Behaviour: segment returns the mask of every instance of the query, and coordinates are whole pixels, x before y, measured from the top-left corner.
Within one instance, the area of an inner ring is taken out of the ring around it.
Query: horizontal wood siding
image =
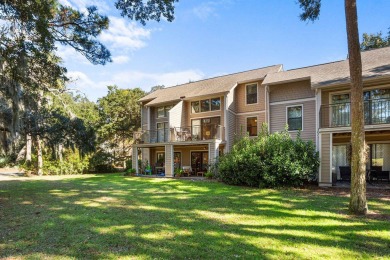
[[[270,102],[277,102],[294,100],[299,99],[310,98],[315,97],[315,91],[311,89],[311,84],[309,80],[303,80],[303,81],[274,85],[270,86],[269,91],[270,89]]]
[[[276,105],[270,105],[270,129],[271,133],[283,131],[287,123],[287,107],[297,105],[303,105],[303,131],[301,131],[301,138],[304,140],[311,140],[316,143],[316,113],[315,100],[309,101],[293,103]],[[297,135],[297,132],[289,132],[294,139]]]
[[[235,102],[235,112],[240,113],[259,111],[262,111],[266,109],[265,100],[266,92],[265,87],[266,86],[262,85],[262,81],[253,81],[255,82],[251,82],[240,84],[236,87],[234,92],[235,92],[234,98]],[[258,90],[257,93],[257,104],[246,104],[246,85],[250,84],[254,84],[252,83],[257,83]]]

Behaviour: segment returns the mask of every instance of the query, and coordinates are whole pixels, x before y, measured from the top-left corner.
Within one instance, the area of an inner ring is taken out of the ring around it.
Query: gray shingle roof
[[[227,92],[237,83],[260,79],[264,78],[268,73],[274,73],[280,71],[283,65],[276,65],[272,66],[247,71],[231,74],[184,84],[163,89],[158,90],[147,95],[138,101],[147,101],[152,100],[146,105],[153,105],[175,101],[180,100],[180,97],[190,98],[203,96]]]
[[[341,84],[350,82],[349,68],[348,59],[345,60],[307,67],[289,70],[281,72],[268,74],[262,83],[271,85],[306,78],[311,78],[312,87],[316,88],[331,85]],[[389,47],[362,52],[362,64],[363,68],[362,73],[364,79],[383,76],[390,76],[390,47]]]

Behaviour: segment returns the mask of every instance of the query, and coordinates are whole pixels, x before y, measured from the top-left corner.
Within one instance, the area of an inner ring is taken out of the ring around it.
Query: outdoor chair
[[[188,178],[192,173],[192,169],[191,166],[182,166],[183,173],[184,174],[182,175],[187,174]]]
[[[377,181],[382,180],[382,181],[386,181],[390,182],[390,172],[388,171],[384,171],[382,170],[382,166],[372,166],[371,169],[371,174],[372,174],[371,178],[375,178]]]
[[[351,179],[351,167],[349,166],[339,166],[341,180],[344,181],[350,181]]]

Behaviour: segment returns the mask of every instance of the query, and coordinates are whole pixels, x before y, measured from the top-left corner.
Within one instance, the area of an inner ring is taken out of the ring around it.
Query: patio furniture
[[[183,177],[186,173],[188,177],[192,174],[192,170],[191,166],[184,166],[182,167],[183,173]]]
[[[390,175],[389,171],[384,171],[382,170],[382,166],[372,166],[371,169],[371,178],[375,178],[377,181],[382,180],[382,181],[386,181],[390,182]]]
[[[339,166],[341,180],[344,181],[350,181],[351,179],[351,167],[349,166]]]

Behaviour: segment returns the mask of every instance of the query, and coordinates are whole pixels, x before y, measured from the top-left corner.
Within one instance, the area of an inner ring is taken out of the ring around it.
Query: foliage
[[[382,37],[382,32],[380,32],[376,34],[371,34],[363,33],[363,40],[360,46],[360,48],[362,51],[385,47],[390,46],[390,27],[389,30],[387,37]]]
[[[137,103],[139,99],[145,95],[145,92],[138,88],[132,89],[120,89],[116,86],[108,86],[108,94],[104,97],[99,99],[97,103],[99,115],[98,130],[98,141],[101,147],[105,147],[105,150],[110,151],[117,158],[122,158],[122,161],[126,160],[129,156],[134,131],[141,127],[141,113],[139,104]]]
[[[135,174],[136,173],[136,169],[132,168],[129,168],[129,170],[128,168],[124,174],[124,176],[131,176]]]
[[[303,13],[300,14],[300,19],[304,21],[308,20],[313,21],[317,19],[318,19],[320,13],[321,5],[321,0],[299,0],[299,2],[300,8],[304,10]]]
[[[7,166],[11,164],[13,160],[12,160],[11,156],[7,155],[3,154],[5,155],[0,155],[0,168],[6,167]]]
[[[174,171],[174,177],[181,177],[182,176],[184,172],[183,169],[179,168],[176,168]]]
[[[111,153],[100,150],[92,155],[89,162],[90,164],[90,170],[93,171],[101,173],[115,172],[115,169],[113,165],[114,163],[114,159]]]
[[[213,177],[213,173],[209,171],[205,173],[205,177],[209,179],[212,179]]]
[[[146,21],[153,20],[159,22],[162,17],[166,19],[171,22],[174,18],[174,3],[179,1],[177,0],[146,0],[148,1],[140,0],[117,0],[115,4],[117,9],[121,10],[121,15],[140,22],[141,24],[145,25]]]
[[[64,153],[64,157],[62,161],[55,159],[53,159],[47,156],[44,161],[44,173],[47,175],[64,175],[81,174],[86,173],[89,167],[89,157],[87,156],[81,157],[78,150],[74,150],[69,149]]]
[[[304,182],[313,178],[319,166],[319,156],[315,149],[314,143],[310,141],[307,142],[302,140],[299,135],[295,140],[291,138],[287,130],[279,133],[269,134],[264,126],[263,129],[256,138],[244,137],[235,144],[230,153],[220,157],[218,168],[219,173],[218,177],[224,182],[228,184],[239,185],[245,185],[259,187],[301,186]]]

